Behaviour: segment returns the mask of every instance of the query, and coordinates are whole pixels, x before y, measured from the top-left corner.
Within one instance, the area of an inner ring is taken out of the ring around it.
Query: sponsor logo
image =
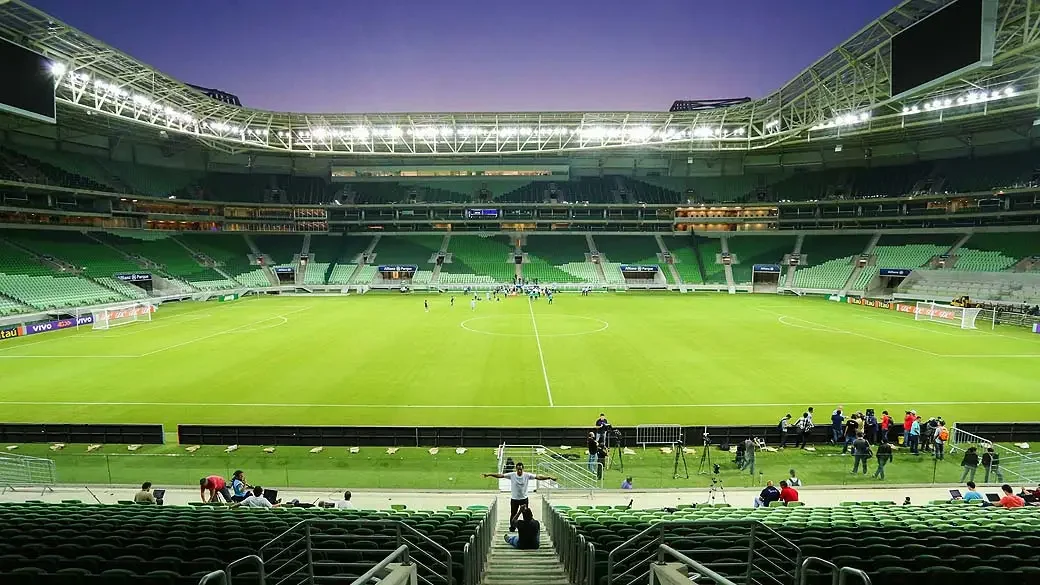
[[[14,338],[19,336],[20,332],[18,327],[12,327],[8,328],[0,329],[0,340]]]

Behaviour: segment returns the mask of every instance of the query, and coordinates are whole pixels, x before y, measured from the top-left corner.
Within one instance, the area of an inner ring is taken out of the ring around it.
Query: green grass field
[[[446,295],[429,296],[431,312],[425,313],[421,295],[376,295],[341,297],[268,297],[229,302],[164,304],[151,321],[103,331],[75,330],[4,341],[0,347],[0,407],[7,422],[163,422],[172,433],[177,423],[354,425],[589,426],[602,410],[619,426],[646,423],[719,424],[773,424],[785,412],[799,413],[812,404],[825,416],[838,403],[850,408],[874,407],[900,413],[906,407],[953,421],[1038,420],[1040,400],[1035,391],[1040,370],[1040,337],[1014,327],[967,331],[951,326],[915,321],[911,315],[819,300],[793,297],[617,293],[590,296],[558,294],[554,305],[519,297],[496,302],[481,301],[473,312],[460,294],[452,308]]]

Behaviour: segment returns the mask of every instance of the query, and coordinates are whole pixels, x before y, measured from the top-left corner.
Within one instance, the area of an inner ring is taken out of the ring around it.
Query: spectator
[[[755,508],[763,506],[768,507],[771,502],[779,501],[780,497],[780,491],[774,485],[772,481],[768,481],[766,486],[759,495],[754,499],[753,504]]]
[[[858,470],[861,463],[863,468],[862,474],[866,475],[868,461],[872,454],[870,448],[870,444],[864,437],[862,432],[858,432],[855,439],[852,444],[852,452],[854,459],[854,466],[852,472],[854,475]]]
[[[796,476],[796,469],[789,469],[789,477],[787,481],[791,487],[801,487],[802,483],[800,479]]]
[[[242,470],[236,470],[233,474],[231,485],[232,492],[232,496],[231,500],[234,502],[240,502],[247,498],[250,494],[250,490],[252,486],[248,485],[245,480],[244,473]]]
[[[909,433],[910,443],[910,452],[914,455],[919,455],[919,451],[918,449],[920,441],[921,425],[921,417],[916,417],[911,424]]]
[[[962,469],[962,475],[959,481],[964,482],[966,478],[971,481],[974,481],[977,468],[979,464],[979,457],[975,447],[969,447],[965,453],[961,463]]]
[[[264,489],[260,486],[255,486],[252,491],[252,494],[248,496],[243,500],[234,506],[239,507],[237,506],[253,508],[271,508],[278,507],[282,504],[279,502],[274,504],[264,497]]]
[[[212,503],[220,502],[218,495],[223,498],[224,502],[230,503],[232,497],[230,491],[227,487],[225,479],[217,475],[213,475],[200,479],[200,496],[203,502]],[[208,496],[206,492],[210,492]]]
[[[903,447],[910,447],[910,432],[916,417],[916,412],[912,410],[908,410],[905,414],[903,426],[904,431],[903,440]]]
[[[598,442],[595,433],[589,431],[587,439],[587,444],[588,456],[587,467],[590,472],[595,473],[596,471],[596,464],[598,448]]]
[[[839,407],[833,411],[831,417],[831,443],[836,444],[841,440],[842,432],[842,427],[845,419],[842,413],[842,408]]]
[[[625,490],[629,490],[633,489],[633,481],[631,476],[629,476],[621,483],[621,489]]]
[[[972,481],[968,481],[966,485],[968,489],[962,496],[963,500],[968,502],[977,501],[985,501],[985,499],[981,493],[976,490],[976,484]]]
[[[345,509],[352,510],[356,509],[355,505],[351,502],[352,493],[348,490],[344,492],[343,500],[326,501],[321,503],[321,507],[327,507],[337,509]]]
[[[887,443],[889,439],[889,430],[893,421],[887,410],[882,412],[882,416],[879,422],[880,430],[880,443]]]
[[[506,534],[505,540],[508,544],[518,549],[527,550],[539,549],[539,522],[533,518],[533,515],[528,505],[524,504],[519,509],[517,513],[511,520],[511,524],[515,525],[517,531],[517,535]]]
[[[791,425],[790,421],[792,418],[792,414],[788,413],[782,418],[780,420],[778,424],[781,439],[779,449],[785,449],[788,437],[788,430]]]
[[[949,432],[944,423],[940,418],[934,431],[934,458],[940,461],[944,460],[944,447],[946,442],[949,438]]]
[[[606,460],[608,453],[608,449],[605,442],[600,442],[597,447],[596,457],[597,457],[596,469],[597,479],[602,479],[605,471]]]
[[[854,442],[856,439],[858,434],[863,434],[859,429],[859,423],[857,415],[853,414],[848,419],[845,424],[844,433],[844,442],[842,454],[847,453],[849,448]]]
[[[937,418],[931,418],[922,426],[922,451],[927,452],[931,452],[934,445],[934,441],[938,425]]]
[[[516,462],[515,467],[515,471],[507,474],[493,473],[486,473],[481,475],[486,478],[491,477],[501,479],[509,479],[511,490],[510,533],[516,530],[515,524],[513,519],[516,518],[521,506],[529,505],[528,496],[529,483],[531,479],[538,481],[548,480],[556,482],[556,478],[551,476],[533,474],[524,472],[524,466],[522,462]]]
[[[798,421],[794,424],[796,431],[796,439],[795,448],[804,448],[807,444],[807,439],[813,427],[810,414],[807,410]]]
[[[884,480],[885,478],[885,466],[893,460],[893,450],[890,443],[884,442],[879,445],[877,449],[876,458],[878,467],[872,477]]]
[[[780,493],[779,500],[786,505],[792,502],[798,502],[799,500],[798,492],[785,480],[780,481]]]
[[[986,450],[982,457],[982,462],[985,472],[984,483],[989,483],[991,471],[995,476],[997,481],[1003,482],[1004,480],[999,463],[999,453],[995,452],[994,448],[990,445]]]
[[[138,504],[156,504],[156,500],[151,490],[152,486],[152,482],[144,482],[141,487],[141,490],[135,494],[133,501]]]
[[[1014,494],[1011,486],[1007,484],[1003,484],[1001,487],[1003,494],[996,506],[1007,508],[1020,508],[1025,506],[1025,502],[1023,498]]]
[[[599,417],[595,423],[596,431],[596,438],[598,442],[605,442],[606,432],[606,427],[610,427],[610,424],[606,417],[605,413],[600,413]]]
[[[739,472],[749,468],[750,475],[754,476],[755,470],[755,458],[756,444],[753,438],[749,437],[744,442],[744,458],[741,464],[738,468]]]

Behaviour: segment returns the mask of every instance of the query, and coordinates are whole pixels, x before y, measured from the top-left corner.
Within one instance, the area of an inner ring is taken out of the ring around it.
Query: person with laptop
[[[273,508],[281,506],[281,502],[276,502],[272,503],[269,499],[264,496],[264,489],[260,486],[255,486],[252,491],[252,494],[234,506],[254,508]]]
[[[998,502],[993,505],[1009,509],[1016,508],[1020,508],[1025,506],[1025,502],[1023,498],[1015,494],[1012,487],[1008,484],[1004,484],[1000,487],[1003,493]]]
[[[970,480],[966,485],[968,489],[962,496],[962,499],[967,502],[981,502],[985,501],[984,496],[976,490],[976,483]]]
[[[135,494],[133,501],[137,504],[156,504],[156,499],[151,490],[152,486],[152,483],[147,481],[142,484],[140,491]]]

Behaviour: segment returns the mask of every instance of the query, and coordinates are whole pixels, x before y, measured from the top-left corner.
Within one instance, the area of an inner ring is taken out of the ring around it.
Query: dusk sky
[[[411,0],[174,0],[29,0],[33,5],[152,66],[183,81],[236,93],[246,106],[283,111],[318,112],[666,110],[675,99],[762,96],[775,89],[897,3],[893,0],[733,0],[726,2],[698,0],[523,0],[508,2],[465,0],[421,1]]]

